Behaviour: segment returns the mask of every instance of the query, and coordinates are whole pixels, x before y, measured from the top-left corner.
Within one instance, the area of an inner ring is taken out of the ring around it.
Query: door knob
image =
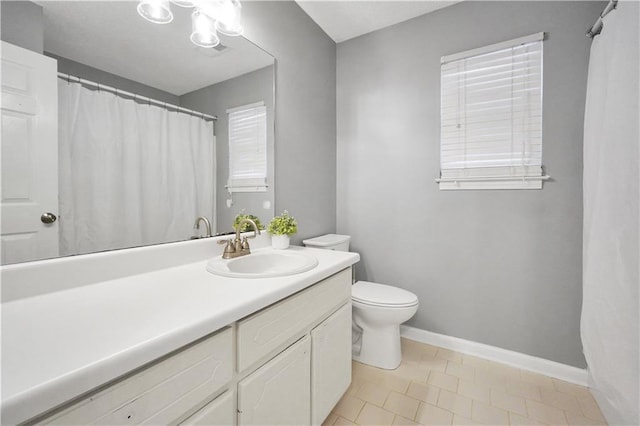
[[[52,213],[48,212],[43,214],[42,213],[41,219],[40,217],[42,223],[49,224],[54,223],[57,219],[56,215]]]

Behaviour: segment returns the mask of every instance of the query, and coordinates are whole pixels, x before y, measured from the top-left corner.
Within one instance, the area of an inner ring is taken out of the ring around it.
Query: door
[[[58,255],[58,147],[57,61],[42,55],[2,41],[1,62],[2,87],[1,118],[1,195],[0,199],[1,217],[1,263],[6,264],[54,257]]]
[[[311,389],[311,404],[312,424],[320,426],[348,388],[351,382],[352,342],[352,307],[350,301],[311,331],[312,340]]]
[[[308,425],[310,421],[310,340],[309,336],[305,336],[250,375],[238,383],[238,425]]]

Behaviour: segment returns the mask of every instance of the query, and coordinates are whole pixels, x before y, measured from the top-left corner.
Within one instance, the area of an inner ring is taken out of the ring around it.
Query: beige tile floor
[[[588,389],[559,380],[449,350],[402,339],[403,360],[399,368],[390,372],[353,361],[352,385],[325,421],[324,425],[453,425],[606,425],[606,422]]]

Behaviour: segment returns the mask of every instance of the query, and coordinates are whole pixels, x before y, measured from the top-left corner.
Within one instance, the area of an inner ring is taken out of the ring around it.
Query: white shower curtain
[[[214,143],[213,123],[193,116],[150,105],[137,103],[108,92],[88,89],[79,84],[59,80],[59,154],[60,250],[62,255],[77,254],[188,239],[192,235],[194,222],[197,216],[212,218],[213,210]]]
[[[640,9],[637,1],[619,1],[617,9],[605,16],[602,33],[594,38],[590,58],[584,132],[584,221],[583,244],[583,301],[581,331],[584,352],[587,362],[591,390],[610,424],[638,425],[639,383],[639,230],[640,221],[639,204],[639,107],[639,36]]]

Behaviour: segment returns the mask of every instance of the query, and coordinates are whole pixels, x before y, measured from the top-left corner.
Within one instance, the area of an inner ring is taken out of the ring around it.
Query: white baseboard
[[[529,355],[480,343],[436,333],[401,324],[400,328],[402,337],[419,342],[436,346],[504,364],[533,372],[582,386],[588,386],[588,379],[587,370]]]

